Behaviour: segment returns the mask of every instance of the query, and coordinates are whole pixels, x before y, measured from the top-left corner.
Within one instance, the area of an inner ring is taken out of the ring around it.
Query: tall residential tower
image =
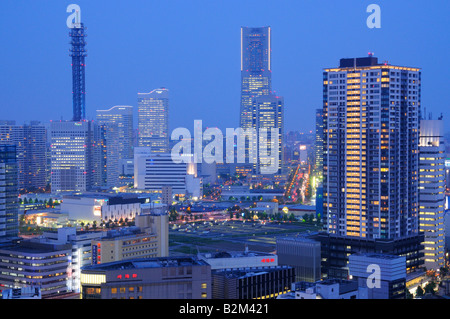
[[[324,74],[324,163],[324,226],[329,233],[343,236],[373,239],[402,238],[418,233],[418,171],[419,115],[421,87],[421,69],[390,65],[386,63],[379,64],[377,58],[371,56],[366,58],[342,59],[339,68],[325,69]]]
[[[421,95],[421,72],[419,68],[391,65],[386,62],[378,63],[378,59],[371,55],[363,58],[341,58],[339,67],[325,69],[323,73],[323,123],[324,127],[323,190],[323,222],[325,234],[320,236],[324,253],[323,257],[323,269],[327,269],[329,276],[348,276],[346,269],[349,254],[363,251],[389,253],[406,256],[408,272],[420,267],[423,263],[422,241],[424,236],[419,233],[419,119]]]

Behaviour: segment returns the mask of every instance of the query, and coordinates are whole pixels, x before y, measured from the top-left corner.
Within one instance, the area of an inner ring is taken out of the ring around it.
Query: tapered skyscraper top
[[[245,129],[251,127],[252,119],[252,98],[262,95],[266,95],[271,93],[271,27],[260,27],[256,28],[250,27],[241,27],[241,94],[240,117],[240,126]]]
[[[72,61],[73,101],[73,121],[85,120],[85,57],[87,56],[85,46],[86,45],[85,38],[86,37],[84,23],[75,23],[71,29],[69,35],[71,38],[71,43],[70,56],[72,57]]]

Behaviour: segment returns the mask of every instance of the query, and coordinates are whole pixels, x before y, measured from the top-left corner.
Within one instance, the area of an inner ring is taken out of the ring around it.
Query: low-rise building
[[[41,292],[39,287],[23,287],[21,288],[15,288],[3,290],[1,293],[2,297],[2,299],[42,299]]]
[[[68,284],[69,290],[75,293],[80,293],[80,281],[81,267],[92,264],[92,251],[91,244],[92,240],[98,239],[105,235],[107,232],[99,231],[77,231],[75,227],[64,227],[53,231],[45,231],[42,236],[30,240],[33,242],[37,242],[51,244],[64,245],[68,244],[71,245],[71,270]]]
[[[308,282],[315,282],[321,280],[321,248],[320,243],[311,239],[303,237],[277,237],[276,241],[277,253],[280,265],[289,265],[295,268],[296,272],[296,281],[299,282],[303,281]]]
[[[139,197],[131,194],[126,196],[125,195],[119,196],[117,194],[99,193],[85,193],[77,195],[67,195],[63,197],[63,201],[61,205],[61,213],[68,213],[70,220],[87,222],[91,223],[95,221],[98,223],[102,221],[115,220],[126,219],[131,220],[138,214],[141,212],[141,204],[145,203],[149,200],[143,197]]]
[[[40,243],[28,241],[22,241],[20,243],[0,248],[0,284],[3,289],[16,288],[31,286],[40,288],[42,297],[57,294],[70,292],[72,280],[68,277],[72,274],[72,246],[69,244],[60,245],[56,244]]]
[[[225,269],[220,269],[212,270],[212,291],[213,299],[273,299],[290,291],[291,284],[295,281],[295,272],[294,268],[287,266],[267,266],[265,267]]]
[[[210,265],[212,270],[223,269],[228,269],[253,268],[269,266],[278,266],[278,259],[277,255],[268,253],[256,252],[249,252],[247,249],[243,252],[227,252],[205,253],[201,253],[197,255],[198,258],[205,261]]]
[[[156,258],[135,259],[97,265],[86,266],[82,270],[81,282],[82,286],[82,299],[211,299],[211,268],[207,263],[194,257],[164,257]]]
[[[368,287],[368,299],[406,299],[406,257],[386,254],[364,253],[357,253],[349,256],[349,274],[358,281],[360,286],[364,287]]]
[[[154,212],[136,216],[136,226],[128,227],[122,229],[112,230],[108,231],[104,237],[92,240],[92,264],[98,264],[124,260],[128,259],[143,258],[164,257],[169,255],[168,238],[168,217],[167,213],[162,213]]]
[[[367,287],[363,287],[359,286],[357,281],[333,279],[327,279],[329,280],[319,281],[315,283],[307,282],[297,282],[292,284],[291,292],[280,296],[276,299],[368,299]]]

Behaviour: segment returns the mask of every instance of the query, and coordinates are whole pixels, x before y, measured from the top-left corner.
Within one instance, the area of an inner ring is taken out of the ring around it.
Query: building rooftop
[[[180,257],[169,257],[147,258],[140,258],[107,263],[94,265],[89,265],[82,268],[83,271],[106,271],[111,270],[134,269],[159,268],[166,267],[200,266],[207,265],[207,263],[194,257],[186,257],[182,256]]]
[[[370,258],[384,259],[387,260],[393,260],[401,258],[405,258],[395,255],[386,254],[376,253],[355,253],[351,255],[354,256],[358,256]]]
[[[65,250],[71,250],[72,245],[68,244],[62,244],[62,245],[46,243],[41,243],[27,240],[17,244],[9,246],[1,247],[0,249],[4,251],[16,252],[20,253],[29,254],[42,254],[55,252]]]
[[[240,279],[265,274],[283,269],[288,269],[292,267],[284,265],[282,266],[272,266],[258,267],[226,269],[219,269],[213,270],[213,274],[226,276],[224,277],[228,278],[233,278]]]
[[[369,52],[367,57],[360,57],[344,58],[340,59],[339,67],[335,68],[325,68],[325,71],[329,72],[330,71],[345,71],[349,69],[353,69],[357,68],[362,69],[379,69],[380,67],[392,69],[396,69],[412,71],[420,71],[420,68],[400,66],[391,65],[388,61],[382,61],[382,63],[379,63],[378,58],[373,56],[373,53]]]
[[[209,253],[205,253],[197,255],[207,259],[211,259],[230,258],[234,258],[251,257],[255,257],[262,256],[260,257],[270,256],[274,256],[273,254],[261,252],[241,252],[233,251],[229,252],[221,251],[223,252]]]

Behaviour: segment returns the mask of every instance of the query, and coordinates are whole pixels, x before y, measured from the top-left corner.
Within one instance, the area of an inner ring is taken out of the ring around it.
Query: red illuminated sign
[[[262,259],[261,262],[266,263],[270,263],[275,261],[274,258],[264,258],[266,259]]]
[[[117,274],[117,279],[121,279],[123,278],[128,279],[130,278],[130,274],[123,274],[125,275],[120,274],[118,276]],[[132,274],[132,276],[131,274],[132,278],[137,278],[137,274]]]

